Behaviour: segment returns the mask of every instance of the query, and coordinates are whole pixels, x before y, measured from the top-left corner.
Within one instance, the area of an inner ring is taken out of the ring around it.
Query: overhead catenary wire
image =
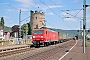
[[[35,9],[36,9],[33,5],[23,0],[21,1],[23,1]]]
[[[83,11],[83,8],[79,10],[79,11],[75,16],[81,12],[82,9]]]
[[[0,3],[8,6],[14,9],[19,11],[20,9],[15,7],[14,7],[8,3],[0,2]],[[21,12],[29,12],[31,11],[23,11],[21,10]],[[25,13],[23,14],[27,15]],[[24,20],[27,18],[23,19]],[[29,18],[30,18],[30,17],[29,16]]]
[[[83,20],[83,19],[76,16],[81,10],[75,15],[75,16],[65,11],[62,10],[60,11],[64,12],[69,15],[79,19],[82,20]],[[70,17],[69,16],[69,18],[70,18]]]
[[[14,9],[19,10],[18,8],[12,6],[8,3],[0,2],[0,3],[8,6]]]
[[[58,26],[57,26],[45,20],[48,24],[54,27],[59,28],[58,25],[59,26],[57,23]],[[52,19],[47,16],[50,20]],[[54,22],[53,19],[52,21]]]
[[[53,5],[57,6],[57,5],[54,1],[50,0],[55,4]],[[67,23],[63,20],[63,17],[62,19],[67,26],[68,27],[69,27]],[[56,8],[60,11],[61,11],[59,7]],[[65,17],[64,14],[63,16]]]
[[[77,14],[75,16],[71,14],[66,12],[68,14],[74,17],[82,20],[82,19],[76,16],[81,10],[83,10],[83,8],[81,9],[75,9],[65,10],[66,11],[77,10],[79,10],[79,12],[77,12]],[[54,1],[51,0],[54,4],[54,5],[58,6],[57,5]],[[64,11],[64,10],[60,10],[59,7],[57,7],[59,11]],[[64,14],[63,16],[65,17]]]
[[[58,28],[60,27],[58,27],[53,24],[52,24],[49,22],[45,20],[45,22],[46,22],[50,25]],[[39,8],[41,7],[37,8],[40,9],[41,12],[43,10]],[[48,15],[47,17],[50,19]],[[51,20],[54,22],[56,21]],[[36,2],[35,4],[37,4]],[[58,26],[59,26],[59,25],[58,24]]]
[[[19,8],[14,7],[9,4],[7,4],[3,2],[1,2],[1,3],[6,5],[16,10],[20,10]],[[31,17],[30,16],[26,17],[26,18],[21,20],[20,22],[21,22],[28,19],[29,18]],[[35,9],[35,7],[27,2],[25,2],[31,6]],[[29,11],[23,11],[21,10],[21,12],[31,12]],[[49,24],[54,26],[54,25],[49,23]],[[48,22],[47,21],[47,23],[48,23]]]
[[[63,20],[67,27],[69,27],[66,23],[61,17],[62,16],[60,16],[50,8],[48,7],[50,6],[47,6],[44,2],[40,0],[40,2],[41,2],[53,12],[53,13],[61,19]]]

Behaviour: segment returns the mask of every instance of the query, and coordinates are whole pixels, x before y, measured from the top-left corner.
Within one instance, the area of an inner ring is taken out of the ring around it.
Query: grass
[[[5,40],[0,40],[0,44],[2,42],[5,42]]]

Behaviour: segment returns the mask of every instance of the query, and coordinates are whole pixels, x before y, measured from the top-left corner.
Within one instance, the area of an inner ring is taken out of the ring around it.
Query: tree
[[[1,20],[0,22],[0,27],[1,25]]]
[[[4,30],[4,19],[5,18],[1,17],[0,27],[1,25]]]
[[[27,35],[26,34],[26,26],[27,28],[26,24],[24,24],[21,26],[21,30],[23,31],[23,36]]]
[[[38,29],[38,23],[36,26],[36,29]]]
[[[32,34],[32,30],[30,24],[31,23],[27,23],[28,25],[28,35],[31,35]]]

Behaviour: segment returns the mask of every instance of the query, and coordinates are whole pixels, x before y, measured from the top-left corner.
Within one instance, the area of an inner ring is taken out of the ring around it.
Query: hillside
[[[74,35],[78,34],[77,30],[64,30],[60,29],[48,28],[50,29],[58,32],[62,32],[64,34],[69,34],[71,36],[76,36]]]
[[[11,33],[11,30],[12,32],[11,27],[4,26],[4,30],[9,30]]]
[[[63,34],[67,34],[66,33],[70,35],[71,36],[76,36],[74,35],[78,34],[77,30],[65,30],[59,29],[49,28],[47,29],[53,30],[58,32],[62,32]],[[11,27],[9,27],[5,26],[5,30],[9,30],[11,33],[11,30],[12,32]]]

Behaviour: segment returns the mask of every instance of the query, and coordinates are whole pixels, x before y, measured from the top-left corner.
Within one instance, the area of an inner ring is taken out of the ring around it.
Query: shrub
[[[5,40],[0,40],[0,44],[2,42],[5,42]]]

